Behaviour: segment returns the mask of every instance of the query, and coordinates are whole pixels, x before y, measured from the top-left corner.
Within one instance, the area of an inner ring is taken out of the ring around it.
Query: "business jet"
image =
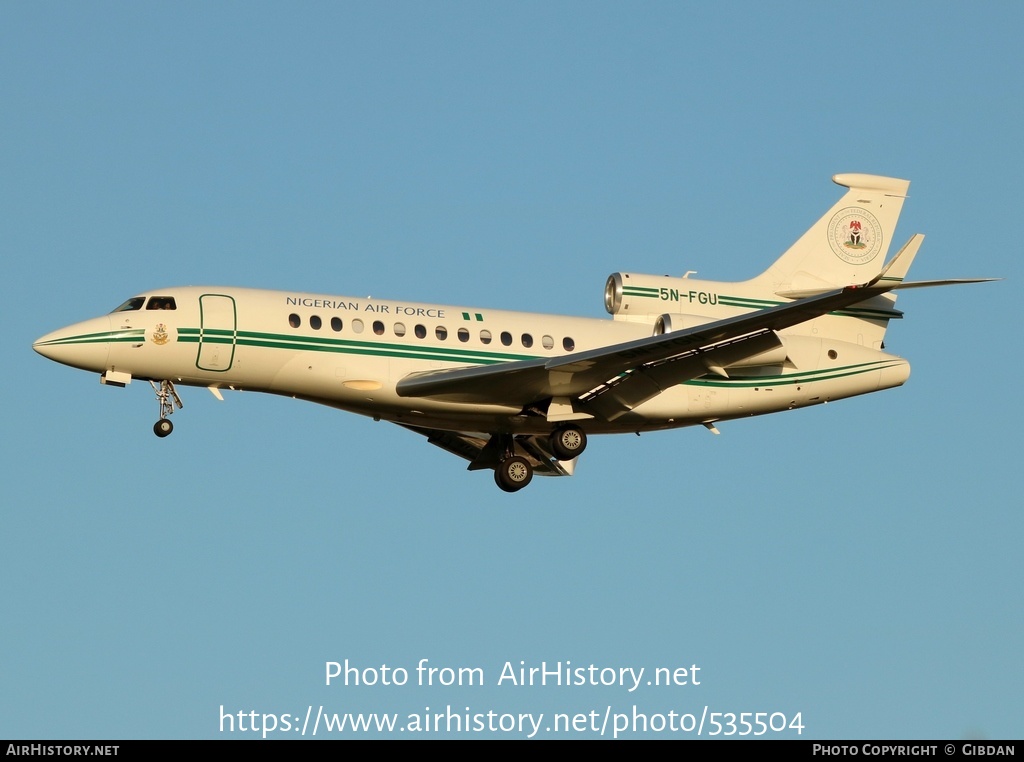
[[[747,281],[729,282],[618,272],[608,277],[603,298],[611,320],[336,295],[223,287],[168,287],[133,296],[110,313],[46,334],[32,345],[36,352],[54,361],[99,374],[101,383],[122,388],[137,378],[151,383],[160,406],[155,435],[165,438],[173,429],[170,415],[182,407],[178,386],[205,386],[220,400],[226,388],[284,395],[391,422],[424,436],[428,442],[469,461],[469,470],[491,469],[501,490],[517,492],[536,475],[570,476],[591,435],[651,431],[701,425],[716,434],[721,421],[801,408],[902,385],[909,377],[909,362],[883,350],[887,323],[903,315],[894,308],[897,290],[991,280],[971,279],[908,282],[905,278],[924,238],[916,233],[887,264],[886,256],[909,185],[907,180],[862,174],[839,174],[832,179],[847,192],[765,272]]]

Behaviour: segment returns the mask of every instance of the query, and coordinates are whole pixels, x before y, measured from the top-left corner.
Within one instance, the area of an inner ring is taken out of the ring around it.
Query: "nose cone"
[[[104,316],[72,325],[42,336],[33,343],[33,349],[41,355],[57,362],[81,369],[101,372],[105,370],[111,337],[109,317]]]

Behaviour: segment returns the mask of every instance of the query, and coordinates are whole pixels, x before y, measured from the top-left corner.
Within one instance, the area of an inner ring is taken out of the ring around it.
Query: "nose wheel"
[[[154,425],[153,429],[156,436],[162,438],[171,434],[173,430],[173,424],[168,418],[174,411],[175,405],[180,410],[183,406],[172,382],[168,380],[161,381],[158,387],[151,379],[150,383],[156,394],[159,404],[160,418]]]

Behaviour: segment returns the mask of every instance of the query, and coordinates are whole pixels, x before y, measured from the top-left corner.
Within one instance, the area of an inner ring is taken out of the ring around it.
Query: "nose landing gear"
[[[168,418],[174,411],[175,404],[179,410],[183,405],[172,382],[168,380],[162,380],[158,387],[154,381],[150,380],[150,384],[156,393],[160,411],[160,418],[154,425],[153,429],[156,436],[162,438],[168,436],[173,430],[173,424]]]

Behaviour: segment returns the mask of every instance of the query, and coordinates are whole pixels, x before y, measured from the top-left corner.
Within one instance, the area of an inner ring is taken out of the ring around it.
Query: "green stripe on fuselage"
[[[897,366],[903,361],[897,360],[876,361],[835,368],[809,371],[798,371],[791,374],[755,376],[739,376],[729,379],[706,376],[684,382],[687,385],[722,388],[736,388],[767,387],[830,380],[866,373],[879,371],[891,367]]]
[[[718,294],[717,299],[717,305],[753,310],[773,308],[780,305],[793,303],[791,301],[773,300]],[[869,308],[846,308],[826,313],[827,315],[877,320],[898,319],[903,316],[900,311]],[[623,290],[624,295],[656,299],[660,301],[664,301],[657,289],[648,289],[637,287],[628,287]]]
[[[53,346],[121,342],[136,342],[145,338],[144,329],[135,329],[128,331],[110,331],[70,336],[39,343],[38,346]]]
[[[200,337],[200,330],[193,328],[179,329],[179,341],[186,343],[230,343],[233,334],[237,345],[244,346],[303,351],[334,352],[348,354],[482,364],[493,364],[511,361],[537,359],[539,355],[531,355],[445,347],[408,345],[388,342],[362,341],[313,336],[243,331],[221,331],[215,337],[208,331]]]

